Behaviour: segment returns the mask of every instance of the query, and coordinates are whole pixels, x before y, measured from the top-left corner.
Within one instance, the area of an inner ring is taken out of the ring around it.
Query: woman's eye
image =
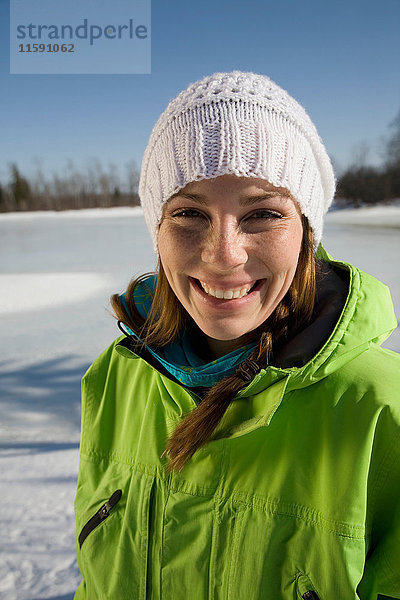
[[[201,218],[204,216],[200,212],[194,209],[183,209],[176,212],[172,215],[173,217],[184,218],[195,218],[199,217]]]
[[[246,218],[253,219],[281,219],[282,215],[279,213],[273,211],[265,210],[261,210],[253,213]]]

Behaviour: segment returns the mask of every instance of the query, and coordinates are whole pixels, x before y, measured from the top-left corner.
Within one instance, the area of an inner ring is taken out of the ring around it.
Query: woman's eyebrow
[[[259,195],[249,196],[244,197],[239,200],[239,205],[246,206],[251,205],[261,201],[266,200],[273,198],[290,198],[290,196],[287,192],[279,191],[270,191]]]

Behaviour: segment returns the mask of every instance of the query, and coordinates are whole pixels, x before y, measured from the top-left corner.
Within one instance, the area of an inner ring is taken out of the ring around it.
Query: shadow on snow
[[[29,431],[29,424],[32,420],[33,432],[41,420],[40,429],[47,428],[51,440],[52,426],[63,427],[79,436],[80,422],[80,394],[81,378],[89,366],[86,362],[82,364],[77,357],[67,355],[62,357],[12,368],[9,361],[0,362],[0,380],[1,384],[0,401],[4,432],[8,429],[18,429],[21,425],[24,431]],[[10,448],[23,450],[28,449],[40,452],[52,450],[63,450],[77,447],[77,442],[65,443],[50,441],[29,441],[29,435],[27,441],[7,441],[0,446],[5,449]]]

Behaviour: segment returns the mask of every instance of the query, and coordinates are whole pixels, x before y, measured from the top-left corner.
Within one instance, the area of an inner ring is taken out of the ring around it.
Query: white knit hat
[[[154,126],[143,158],[139,186],[139,194],[147,225],[150,231],[156,253],[158,229],[162,214],[162,205],[176,192],[191,182],[227,174],[265,179],[275,186],[287,188],[298,202],[302,212],[308,219],[313,230],[316,249],[322,237],[323,217],[332,202],[335,190],[335,180],[331,162],[315,127],[302,106],[267,76],[246,72],[234,71],[230,73],[216,73],[192,84],[171,101]]]

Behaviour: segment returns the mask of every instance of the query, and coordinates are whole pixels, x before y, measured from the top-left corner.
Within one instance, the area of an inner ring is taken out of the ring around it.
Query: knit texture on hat
[[[190,182],[217,177],[225,174],[266,179],[275,186],[287,188],[298,202],[303,214],[308,218],[314,234],[315,249],[322,238],[323,217],[332,202],[335,190],[335,180],[331,162],[315,127],[303,107],[284,90],[266,76],[247,72],[234,71],[230,73],[216,73],[192,84],[171,101],[154,126],[143,158],[139,186],[139,194],[156,253],[158,229],[162,214],[162,206],[171,196]]]

